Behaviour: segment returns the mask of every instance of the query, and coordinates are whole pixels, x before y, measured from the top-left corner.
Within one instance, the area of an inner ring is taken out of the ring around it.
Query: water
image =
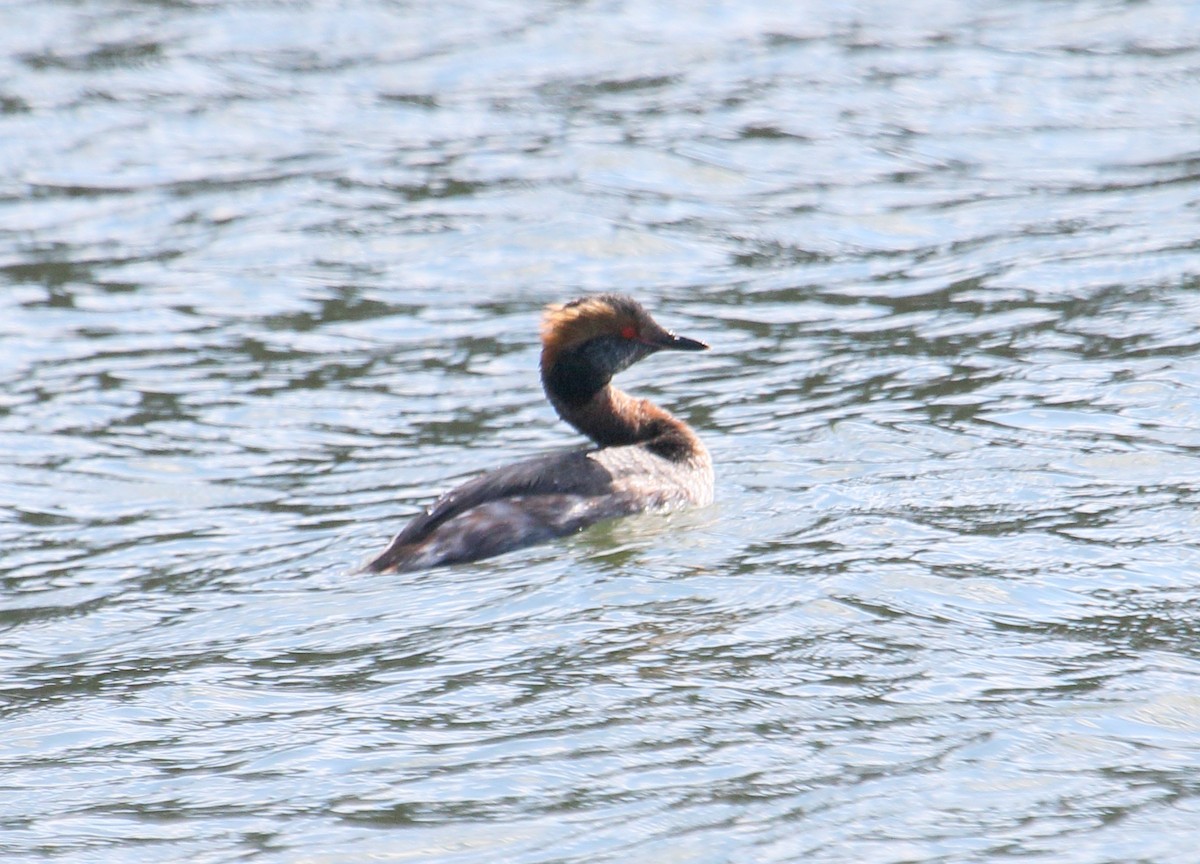
[[[385,3],[10,3],[0,13],[0,447],[0,577],[0,853],[9,861],[865,862],[1192,862],[1200,832],[1200,449],[1200,99],[1200,10],[1167,0],[927,4]],[[718,503],[690,514],[636,518],[474,566],[383,578],[352,571],[413,513],[456,479],[575,441],[542,400],[535,373],[541,304],[614,288],[634,292],[668,326],[715,345],[702,357],[656,356],[622,378],[694,423],[718,462]]]

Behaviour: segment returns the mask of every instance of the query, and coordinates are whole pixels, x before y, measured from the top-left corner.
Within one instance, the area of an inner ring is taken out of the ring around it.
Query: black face
[[[575,348],[562,352],[549,375],[547,384],[553,395],[569,404],[581,404],[587,401],[610,382],[612,376],[659,349],[644,342],[612,335],[607,335],[594,338]]]
[[[610,335],[605,335],[590,340],[577,349],[586,361],[600,370],[606,370],[610,376],[619,373],[643,358],[657,351],[659,346],[647,343],[639,340]]]

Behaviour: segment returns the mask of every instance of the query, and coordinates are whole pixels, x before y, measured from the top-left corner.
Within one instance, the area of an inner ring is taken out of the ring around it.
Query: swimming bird
[[[609,292],[546,307],[542,318],[540,372],[545,394],[560,417],[594,442],[594,447],[532,458],[488,472],[446,493],[396,535],[387,548],[364,567],[371,572],[405,572],[482,559],[572,533],[603,520],[649,510],[666,510],[711,503],[713,496],[713,467],[708,451],[690,426],[650,401],[628,395],[611,384],[612,376],[659,350],[700,351],[710,346],[662,328],[633,298]]]

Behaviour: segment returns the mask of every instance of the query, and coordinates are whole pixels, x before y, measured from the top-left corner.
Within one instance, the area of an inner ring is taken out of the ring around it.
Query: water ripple
[[[0,727],[5,855],[87,861],[428,859],[459,862],[748,861],[1189,860],[1198,793],[1196,521],[1200,248],[1197,244],[1200,20],[1184,2],[889,6],[742,4],[703,7],[478,3],[401,9],[368,0],[347,5],[17,5],[1,40],[0,128],[0,305],[0,544]],[[353,568],[449,484],[493,465],[574,443],[544,402],[535,373],[540,305],[596,289],[636,292],[669,326],[715,345],[685,365],[654,357],[622,380],[697,426],[718,463],[718,503],[701,511],[635,518],[473,567],[381,578]]]

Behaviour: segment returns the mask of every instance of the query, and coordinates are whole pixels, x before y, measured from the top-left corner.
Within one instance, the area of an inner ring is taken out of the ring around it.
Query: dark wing
[[[596,496],[612,491],[613,478],[608,469],[589,456],[592,451],[581,450],[538,457],[513,464],[487,473],[453,489],[439,498],[428,511],[408,524],[392,541],[391,547],[421,542],[446,521],[479,505],[496,500],[521,496],[554,495]]]

